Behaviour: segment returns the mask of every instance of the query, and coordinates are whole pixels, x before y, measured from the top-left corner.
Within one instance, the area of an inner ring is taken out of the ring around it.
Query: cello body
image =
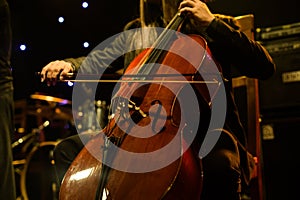
[[[130,200],[185,199],[200,199],[202,186],[203,174],[201,160],[198,155],[201,142],[197,140],[197,131],[190,131],[198,128],[199,123],[196,118],[195,127],[191,128],[187,125],[190,120],[195,121],[195,119],[189,119],[189,113],[184,110],[185,98],[191,98],[180,94],[190,86],[190,82],[204,80],[199,73],[199,67],[205,71],[214,63],[205,40],[197,35],[182,36],[178,35],[171,43],[168,51],[162,51],[151,71],[141,78],[142,82],[140,82],[127,78],[122,79],[129,81],[121,83],[113,98],[112,103],[114,117],[110,120],[105,128],[88,142],[72,163],[61,184],[59,199],[63,200],[74,199],[82,200],[99,199]],[[125,73],[132,75],[140,75],[143,68],[154,50],[146,49],[130,64]],[[206,84],[196,84],[191,88],[201,95],[202,101],[208,108],[213,94]],[[191,108],[196,114],[201,112],[201,108]],[[167,77],[168,74],[177,74],[182,76],[173,76]],[[151,80],[145,82],[145,78],[150,76]],[[167,75],[162,78],[153,75]],[[214,86],[214,91],[217,91],[218,86]],[[220,73],[217,71],[209,72],[212,73]],[[189,74],[183,77],[182,74]]]

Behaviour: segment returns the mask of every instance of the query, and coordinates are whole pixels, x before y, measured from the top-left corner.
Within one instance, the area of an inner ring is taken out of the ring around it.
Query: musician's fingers
[[[56,80],[64,80],[64,79],[67,74],[67,72],[64,72],[64,69],[60,69],[60,70],[57,75]]]
[[[55,68],[55,64],[52,62],[49,63],[44,67],[43,68],[40,75],[41,75],[41,80],[42,82],[46,80],[47,79],[52,76],[52,73]]]
[[[73,68],[71,63],[65,62],[64,62],[61,69],[61,74],[60,72],[61,77],[63,77],[67,76],[68,73],[73,72]]]
[[[179,7],[180,11],[182,9],[192,8],[194,6],[195,2],[191,0],[185,0],[181,2]]]
[[[59,76],[59,71],[55,70],[48,70],[46,74],[45,75],[45,80],[47,81],[47,85],[49,86],[51,85],[55,85],[57,80],[58,74]]]
[[[50,63],[48,64],[44,67],[42,69],[40,73],[41,82],[44,82],[46,80],[47,76],[48,70]]]
[[[47,86],[55,86],[56,84],[56,79],[46,79],[47,81],[46,80]]]

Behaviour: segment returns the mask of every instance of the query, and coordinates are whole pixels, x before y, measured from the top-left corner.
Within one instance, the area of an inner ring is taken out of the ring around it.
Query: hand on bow
[[[66,75],[67,77],[67,73],[71,73],[74,70],[71,63],[61,60],[56,60],[58,61],[53,61],[48,64],[44,67],[43,68],[40,74],[41,76],[41,82],[47,81],[46,82],[48,86],[53,85],[55,85],[57,81],[62,80],[63,80]]]

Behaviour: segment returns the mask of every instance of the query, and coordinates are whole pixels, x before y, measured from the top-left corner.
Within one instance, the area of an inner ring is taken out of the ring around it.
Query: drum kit
[[[54,159],[53,154],[55,146],[63,139],[72,135],[82,133],[88,131],[97,131],[95,127],[100,127],[94,123],[100,123],[101,129],[106,125],[108,118],[108,106],[105,101],[98,100],[83,103],[83,107],[79,107],[72,110],[72,101],[56,97],[39,94],[31,94],[29,101],[26,101],[27,107],[25,116],[26,118],[26,128],[21,129],[16,127],[16,132],[13,139],[12,146],[14,158],[13,163],[15,170],[16,185],[18,200],[51,200],[58,199],[59,184],[56,178],[54,168]],[[92,109],[83,108],[88,106]],[[85,111],[89,110],[89,114]]]

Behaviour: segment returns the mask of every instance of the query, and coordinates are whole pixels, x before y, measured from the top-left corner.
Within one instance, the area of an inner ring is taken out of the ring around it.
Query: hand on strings
[[[195,25],[203,27],[207,27],[210,23],[215,18],[214,14],[212,14],[207,5],[203,2],[199,0],[184,0],[180,3],[179,10],[180,12],[186,14],[186,15],[194,20]]]
[[[67,73],[69,73],[73,72],[73,68],[71,63],[61,60],[56,60],[58,61],[53,61],[48,64],[44,67],[43,68],[40,74],[41,76],[41,82],[47,81],[46,82],[48,86],[55,85],[57,81],[62,80],[67,76]]]

